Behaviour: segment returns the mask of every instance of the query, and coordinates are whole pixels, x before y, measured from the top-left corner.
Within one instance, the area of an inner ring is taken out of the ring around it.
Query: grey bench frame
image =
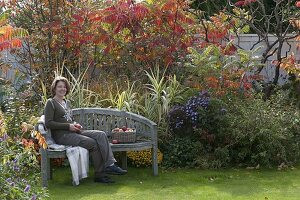
[[[121,152],[121,158],[122,168],[127,169],[127,151],[139,151],[147,149],[152,149],[152,165],[153,175],[156,176],[158,175],[157,140],[157,125],[150,120],[140,115],[129,112],[108,108],[78,108],[72,110],[73,117],[75,121],[81,124],[85,130],[100,130],[105,132],[109,135],[113,128],[125,126],[136,129],[137,141],[133,143],[111,144],[112,150],[115,152]],[[41,166],[42,186],[47,188],[48,184],[48,180],[52,179],[52,172],[50,164],[50,158],[66,158],[66,151],[64,150],[59,151],[55,150],[47,149],[40,148],[41,160]],[[46,132],[48,137],[51,136],[51,131],[49,130]]]

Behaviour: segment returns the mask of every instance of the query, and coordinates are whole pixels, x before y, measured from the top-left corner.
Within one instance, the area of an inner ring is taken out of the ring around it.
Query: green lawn
[[[172,171],[160,171],[159,177],[152,177],[150,168],[143,169],[129,168],[128,174],[124,176],[113,176],[116,183],[108,185],[93,182],[92,176],[82,181],[80,185],[75,187],[71,185],[71,175],[70,168],[66,167],[55,168],[54,175],[54,179],[49,182],[50,199],[57,200],[73,200],[78,199],[85,200],[114,199],[126,199],[157,200],[161,199],[166,200],[182,199],[213,200],[237,200],[241,199],[246,200],[263,200],[267,199],[272,200],[300,200],[300,169],[281,171],[275,170],[252,170],[240,169],[218,170],[179,169]]]

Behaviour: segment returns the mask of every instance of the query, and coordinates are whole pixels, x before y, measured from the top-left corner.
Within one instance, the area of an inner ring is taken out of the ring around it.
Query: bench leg
[[[158,149],[156,148],[152,148],[152,164],[153,174],[154,176],[158,176]]]
[[[121,154],[121,165],[122,169],[127,169],[127,152],[126,151],[122,151]]]
[[[48,162],[47,171],[48,169],[47,174],[48,180],[52,180],[53,176],[53,172],[52,168],[51,159],[48,159]]]
[[[44,187],[48,187],[48,174],[49,158],[48,160],[46,150],[42,149],[40,152],[41,156],[41,170],[42,186]]]

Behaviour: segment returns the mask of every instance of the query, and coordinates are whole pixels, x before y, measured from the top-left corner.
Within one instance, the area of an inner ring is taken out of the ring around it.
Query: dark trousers
[[[96,130],[84,130],[80,133],[82,134],[72,133],[64,134],[63,136],[58,138],[58,141],[56,141],[58,144],[75,146],[79,146],[87,149],[92,157],[93,163],[95,170],[95,177],[101,177],[105,175],[104,171],[105,167],[106,167],[116,162],[115,158],[114,158],[112,150],[105,132]]]

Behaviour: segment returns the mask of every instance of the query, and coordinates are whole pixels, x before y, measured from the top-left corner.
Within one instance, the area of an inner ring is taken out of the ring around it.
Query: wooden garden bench
[[[75,121],[79,123],[83,126],[85,130],[100,130],[105,132],[109,135],[114,128],[125,126],[136,129],[137,142],[133,143],[127,143],[111,144],[112,150],[116,152],[121,152],[121,161],[123,169],[127,169],[127,151],[139,151],[147,149],[152,149],[152,163],[153,175],[156,176],[158,175],[157,145],[157,125],[150,120],[142,116],[133,113],[107,108],[78,108],[72,110],[73,117]],[[47,180],[52,179],[52,171],[50,165],[50,158],[66,158],[66,150],[56,150],[46,149],[40,148],[41,160],[41,165],[42,185],[47,188],[48,184]],[[46,131],[46,139],[51,137],[51,130]]]

